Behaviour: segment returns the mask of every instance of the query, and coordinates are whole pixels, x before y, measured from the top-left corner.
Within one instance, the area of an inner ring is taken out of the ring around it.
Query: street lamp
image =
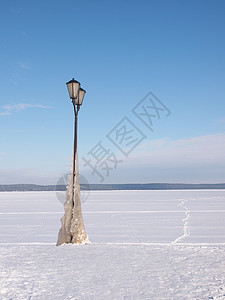
[[[78,113],[83,102],[86,91],[80,87],[80,83],[73,78],[73,79],[66,83],[68,89],[70,100],[71,98],[74,109],[75,120],[74,131],[74,145],[73,154],[72,171],[70,179],[68,183],[66,198],[66,201],[64,207],[65,212],[64,216],[61,220],[62,226],[59,232],[58,237],[57,246],[65,243],[69,243],[84,244],[90,242],[84,226],[81,207],[80,194],[79,176],[78,165],[77,142],[77,129]]]
[[[67,85],[68,90],[70,98],[72,101],[74,108],[75,121],[74,132],[74,138],[73,165],[72,175],[73,181],[73,185],[72,198],[73,200],[75,178],[76,174],[75,173],[75,165],[77,149],[77,126],[78,114],[81,104],[82,106],[83,101],[86,91],[80,87],[80,83],[73,78],[73,79],[66,83]]]

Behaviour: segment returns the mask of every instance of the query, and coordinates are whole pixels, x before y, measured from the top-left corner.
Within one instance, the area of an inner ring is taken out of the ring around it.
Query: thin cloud
[[[3,111],[5,112],[0,112],[0,116],[4,116],[11,115],[13,114],[8,111]]]
[[[22,129],[15,129],[17,130],[13,130],[13,132],[18,133],[24,132],[26,130]]]
[[[225,133],[220,133],[220,134],[201,136],[175,140],[168,138],[157,140],[151,140],[144,142],[138,147],[134,151],[126,160],[118,166],[118,170],[115,170],[115,173],[111,172],[109,178],[105,178],[107,183],[118,182],[129,182],[133,183],[138,182],[169,182],[204,183],[223,183],[225,176],[225,156],[224,152],[225,144]],[[90,171],[85,168],[81,168],[81,172],[83,172],[90,182],[97,182],[98,178],[92,175]]]
[[[31,70],[30,66],[26,63],[22,61],[18,61],[17,63],[22,69],[27,70]]]
[[[0,183],[3,184],[28,184],[26,183],[33,184],[39,184],[43,185],[48,184],[56,184],[58,181],[61,174],[53,173],[48,173],[44,171],[37,168],[33,168],[13,169],[10,170],[6,169],[1,169],[1,166],[0,168]]]
[[[0,116],[14,115],[14,114],[19,112],[22,111],[26,110],[30,108],[38,108],[45,109],[49,109],[53,108],[51,106],[47,106],[39,104],[32,104],[24,103],[20,103],[18,104],[11,104],[2,106],[1,108],[3,111],[4,112],[0,112]]]
[[[147,165],[145,164],[154,165],[164,165],[172,166],[181,165],[185,166],[196,165],[206,165],[217,164],[218,166],[225,163],[224,146],[225,148],[225,133],[221,133],[219,134],[202,136],[176,140],[166,139],[148,141],[142,145],[142,147],[133,154],[133,158],[140,164]]]
[[[217,124],[225,124],[225,118],[221,118],[223,119],[219,119],[217,122]]]

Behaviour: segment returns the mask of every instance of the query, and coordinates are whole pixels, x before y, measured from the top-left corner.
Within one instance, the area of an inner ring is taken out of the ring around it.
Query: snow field
[[[92,244],[83,246],[71,245],[55,246],[61,218],[63,214],[63,207],[54,192],[26,192],[0,193],[0,299],[110,299],[154,299],[158,300],[185,299],[225,299],[225,274],[224,270],[225,254],[225,190],[193,190],[191,191],[111,191],[91,192],[87,200],[83,205],[84,222]]]

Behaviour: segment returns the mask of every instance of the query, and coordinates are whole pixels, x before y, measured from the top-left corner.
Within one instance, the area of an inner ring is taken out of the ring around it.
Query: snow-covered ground
[[[60,200],[62,195],[51,192],[22,192],[0,193],[0,299],[131,299],[154,299],[158,300],[171,299],[225,299],[225,190],[181,190],[179,191],[93,191],[88,194],[83,194],[83,214],[86,227],[92,244],[83,246],[70,245],[56,246],[58,232],[61,226],[60,219],[63,215],[63,206]]]

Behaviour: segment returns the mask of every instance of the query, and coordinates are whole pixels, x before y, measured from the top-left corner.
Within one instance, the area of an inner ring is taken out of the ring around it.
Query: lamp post
[[[76,170],[75,171],[76,163],[77,143],[77,129],[78,123],[77,125],[78,117],[78,113],[83,102],[83,101],[86,91],[80,87],[80,83],[73,78],[72,80],[66,83],[67,85],[68,90],[70,98],[72,101],[74,109],[75,122],[74,129],[74,141],[73,158],[72,177],[72,187],[73,185],[72,194],[72,201],[74,207],[74,201],[73,197],[74,195]]]
[[[67,190],[66,197],[66,201],[64,207],[65,212],[63,217],[61,220],[62,226],[59,232],[58,237],[57,246],[66,243],[84,244],[90,242],[84,226],[82,214],[80,195],[79,172],[78,163],[77,140],[78,113],[83,102],[86,91],[80,87],[80,83],[73,78],[73,79],[66,83],[68,88],[69,96],[72,102],[74,109],[75,122],[74,127],[74,145],[73,149],[72,170],[69,180]]]

